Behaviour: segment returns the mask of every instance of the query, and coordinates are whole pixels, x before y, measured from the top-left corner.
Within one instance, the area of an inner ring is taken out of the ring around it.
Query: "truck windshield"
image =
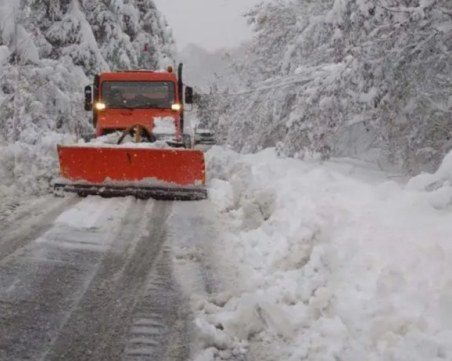
[[[175,88],[173,82],[145,81],[135,81],[131,82],[123,81],[106,81],[102,83],[101,95],[102,93],[102,100],[108,108],[160,108],[162,109],[171,108],[171,104],[175,103]]]

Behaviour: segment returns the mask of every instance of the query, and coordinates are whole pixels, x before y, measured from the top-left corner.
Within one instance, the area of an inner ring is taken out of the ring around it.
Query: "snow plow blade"
[[[122,196],[134,196],[138,198],[152,198],[166,200],[198,200],[207,198],[207,192],[205,186],[205,166],[203,153],[197,150],[177,149],[160,149],[133,147],[97,147],[75,146],[58,146],[58,151],[60,166],[60,179],[54,185],[56,191],[60,190],[77,193],[82,196],[89,195],[99,195],[107,197]]]

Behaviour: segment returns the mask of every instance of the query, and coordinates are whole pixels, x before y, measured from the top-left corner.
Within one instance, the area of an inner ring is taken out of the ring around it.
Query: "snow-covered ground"
[[[244,360],[249,351],[256,360],[293,361],[297,360],[398,361],[452,360],[452,208],[452,152],[447,156],[437,173],[420,175],[409,180],[386,174],[362,162],[340,159],[327,162],[307,161],[277,157],[273,148],[256,154],[242,155],[223,147],[215,146],[206,153],[208,169],[209,200],[195,203],[175,202],[168,223],[168,233],[178,280],[188,293],[194,314],[194,327],[197,336],[193,361]],[[27,196],[14,193],[14,184],[2,186],[7,201],[24,201]],[[92,204],[91,216],[109,202],[89,197],[82,204]],[[49,154],[49,163],[40,169],[30,169],[29,176],[49,169],[55,160]],[[84,228],[82,222],[72,215],[76,227]],[[4,214],[0,213],[0,226],[9,212],[7,207]]]
[[[197,312],[195,323],[200,336],[201,348],[195,360],[239,359],[240,355],[250,348],[255,359],[284,361],[307,360],[387,361],[452,360],[452,187],[452,153],[444,160],[443,165],[435,175],[421,175],[405,183],[354,162],[340,161],[320,163],[277,158],[272,148],[253,155],[240,155],[224,148],[214,147],[207,154],[210,183],[210,198],[220,216],[218,221],[224,231],[214,243],[218,260],[217,266],[227,288],[216,294],[191,296]]]

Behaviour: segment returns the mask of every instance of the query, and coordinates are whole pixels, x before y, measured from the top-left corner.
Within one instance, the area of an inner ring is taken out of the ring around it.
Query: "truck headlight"
[[[96,104],[95,102],[95,109],[99,111],[106,109],[106,104],[105,104],[101,102],[97,102]]]
[[[176,111],[180,111],[182,108],[181,104],[179,104],[175,103],[177,104],[172,104],[171,107],[172,110]]]

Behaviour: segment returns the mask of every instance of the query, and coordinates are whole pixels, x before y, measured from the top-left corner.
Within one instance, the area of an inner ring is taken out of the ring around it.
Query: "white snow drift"
[[[228,232],[221,236],[224,249],[217,252],[226,256],[237,275],[223,274],[235,279],[237,287],[219,295],[206,296],[195,319],[204,349],[197,357],[202,361],[224,358],[244,351],[244,347],[252,347],[256,359],[288,361],[305,360],[390,361],[441,360],[452,359],[452,222],[451,152],[436,175],[420,175],[404,186],[377,173],[347,162],[310,163],[291,159],[277,159],[273,150],[244,156],[216,147],[208,153],[210,181],[210,197],[221,214]]]

